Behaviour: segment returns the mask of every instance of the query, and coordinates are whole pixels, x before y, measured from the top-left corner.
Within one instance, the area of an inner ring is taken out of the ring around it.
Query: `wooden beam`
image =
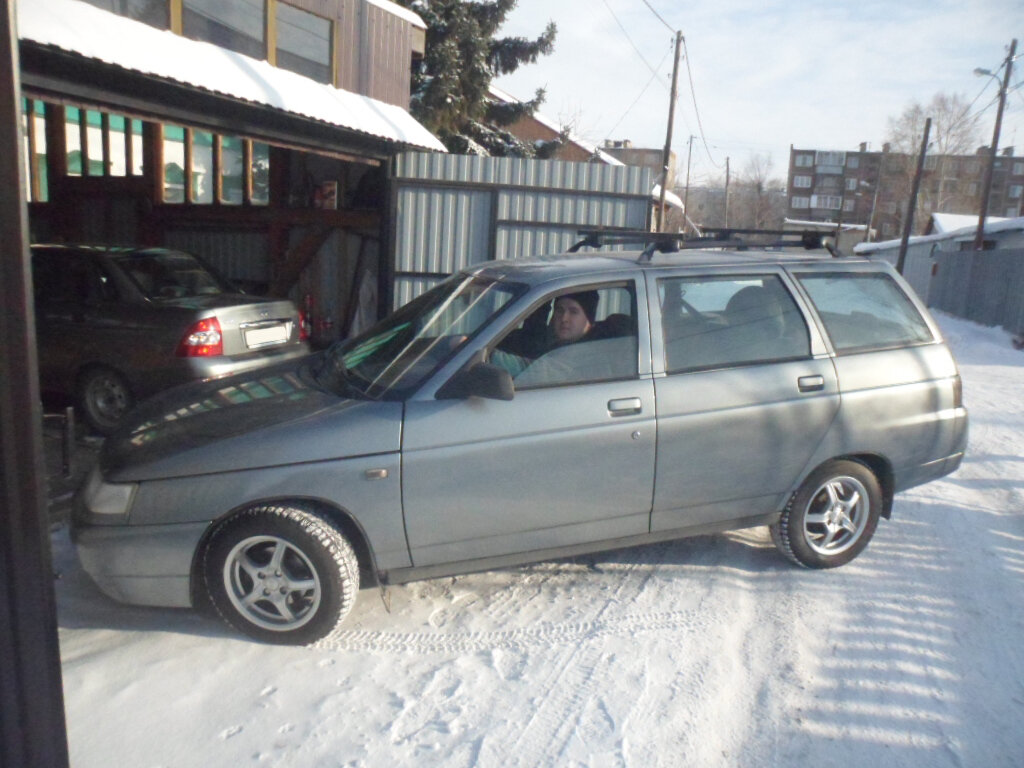
[[[164,224],[173,225],[191,222],[204,225],[282,226],[288,228],[299,226],[322,226],[363,232],[376,236],[381,220],[381,213],[371,210],[277,209],[267,206],[195,206],[186,208],[175,204],[154,206],[152,216]]]
[[[35,101],[28,98],[25,116],[26,122],[26,133],[28,145],[29,191],[29,200],[38,201],[40,197],[40,183],[36,157],[38,151],[35,124]]]
[[[253,157],[253,142],[249,139],[242,139],[242,161],[243,179],[242,183],[243,197],[243,206],[252,206],[253,181],[252,161]]]
[[[79,122],[78,127],[80,150],[80,157],[81,175],[85,177],[90,175],[88,141],[87,109],[83,108],[78,109]]]
[[[109,113],[105,111],[101,113],[101,141],[102,149],[101,153],[102,157],[103,170],[101,175],[105,177],[110,176],[111,155],[110,136],[110,126]]]
[[[284,254],[283,262],[273,265],[274,273],[269,292],[270,296],[285,297],[297,282],[303,271],[312,261],[316,256],[320,248],[335,228],[322,224],[317,224],[310,229],[300,242]]]
[[[191,205],[194,201],[192,178],[193,146],[192,148],[193,130],[187,127],[184,130],[184,158],[183,162],[184,170],[183,174],[184,180],[184,202]]]
[[[213,178],[213,205],[220,205],[223,201],[222,156],[222,137],[218,134],[212,134],[212,166],[211,171]]]
[[[134,163],[133,120],[130,116],[124,116],[125,157],[126,169],[126,176],[133,176]]]

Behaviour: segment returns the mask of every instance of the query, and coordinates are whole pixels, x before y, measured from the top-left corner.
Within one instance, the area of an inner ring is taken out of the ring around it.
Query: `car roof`
[[[810,255],[805,251],[792,251],[759,249],[739,250],[717,249],[689,249],[670,253],[657,252],[648,260],[641,259],[645,252],[639,250],[567,253],[518,259],[489,261],[464,268],[463,274],[475,274],[496,279],[513,280],[534,284],[564,277],[587,275],[597,276],[638,270],[657,271],[662,269],[728,267],[796,267],[830,271],[864,267],[886,269],[882,262],[857,256],[833,258],[829,255]]]

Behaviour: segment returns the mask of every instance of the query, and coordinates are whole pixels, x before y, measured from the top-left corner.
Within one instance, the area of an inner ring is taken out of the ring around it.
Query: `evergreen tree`
[[[521,37],[495,37],[508,13],[516,6],[518,0],[396,0],[419,14],[427,25],[424,59],[412,75],[412,113],[453,152],[492,155],[536,156],[551,153],[560,141],[538,147],[522,142],[503,129],[525,115],[532,114],[544,99],[544,89],[539,89],[532,100],[516,104],[494,104],[488,97],[488,89],[494,76],[512,73],[521,65],[535,62],[539,57],[552,51],[557,28],[551,22],[539,37],[532,40]]]

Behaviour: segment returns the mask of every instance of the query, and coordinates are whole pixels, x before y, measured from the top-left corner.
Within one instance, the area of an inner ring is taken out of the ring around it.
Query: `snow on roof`
[[[446,147],[403,108],[315,81],[303,76],[209,43],[194,41],[94,7],[78,0],[20,0],[17,5],[19,38],[130,70],[313,119],[408,146],[443,151]],[[380,6],[386,0],[371,0]]]
[[[913,236],[909,238],[908,244],[912,245],[932,243],[961,238],[973,238],[977,229],[977,219],[973,217],[967,217],[973,220],[972,224],[949,231],[928,235]],[[984,232],[990,234],[1009,231],[1024,230],[1024,216],[1010,219],[995,217],[987,217]],[[855,246],[854,251],[859,254],[886,250],[896,247],[900,244],[901,238],[871,243],[863,243]]]
[[[954,230],[973,225],[977,227],[978,215],[943,213],[931,213],[931,224],[934,234],[946,233]],[[987,221],[1000,221],[1004,219],[992,217],[987,217]]]
[[[666,190],[665,197],[665,201],[667,206],[678,208],[680,210],[684,209],[683,201],[679,196],[670,190]],[[651,197],[656,201],[660,200],[661,188],[660,184],[655,184],[651,192]]]
[[[426,25],[422,18],[413,11],[388,0],[365,0],[368,2],[393,14],[408,21],[415,26],[422,29],[426,29]]]
[[[837,222],[804,220],[785,218],[783,224],[802,227],[808,229],[830,231],[834,231],[837,226]],[[843,223],[838,225],[843,231],[863,231],[867,225],[850,223]]]

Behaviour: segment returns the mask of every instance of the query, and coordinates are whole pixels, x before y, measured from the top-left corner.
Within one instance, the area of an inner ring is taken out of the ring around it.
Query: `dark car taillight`
[[[299,341],[308,341],[311,334],[311,324],[306,314],[303,310],[298,310],[299,324]]]
[[[958,373],[953,380],[953,408],[961,408],[963,405],[963,398],[962,381],[961,377]]]
[[[181,357],[209,357],[223,355],[223,342],[220,324],[215,316],[198,321],[188,328],[178,346],[176,354]]]

